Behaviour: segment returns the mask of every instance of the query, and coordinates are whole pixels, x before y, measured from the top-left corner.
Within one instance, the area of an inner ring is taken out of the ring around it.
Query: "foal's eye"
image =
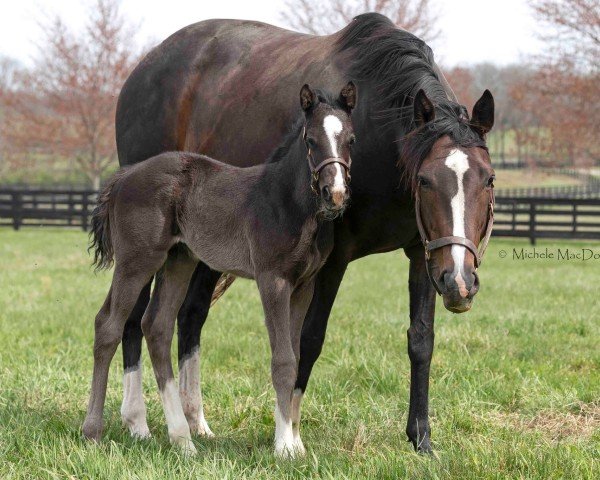
[[[307,145],[311,148],[315,148],[316,146],[316,141],[314,138],[310,137],[309,136],[306,140]]]
[[[348,143],[350,144],[348,145],[353,145],[356,141],[356,136],[353,134],[352,134],[349,139]]]
[[[489,187],[494,187],[495,175],[491,175],[488,180],[486,186]]]
[[[422,177],[418,177],[418,185],[421,187],[427,188],[430,187],[431,183],[426,178]]]

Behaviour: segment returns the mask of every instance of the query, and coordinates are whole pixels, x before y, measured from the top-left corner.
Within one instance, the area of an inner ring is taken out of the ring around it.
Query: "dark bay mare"
[[[119,99],[116,128],[119,158],[122,165],[134,164],[166,150],[198,151],[237,166],[258,165],[285,135],[298,113],[292,94],[305,80],[336,91],[351,77],[362,92],[352,118],[358,141],[353,153],[352,205],[334,225],[334,248],[316,278],[315,289],[302,332],[299,370],[293,403],[298,410],[310,373],[323,345],[329,314],[348,263],[367,255],[402,248],[409,259],[410,326],[408,330],[408,351],[411,363],[410,404],[406,432],[416,449],[430,451],[428,396],[430,365],[434,341],[434,316],[436,289],[441,292],[445,307],[457,313],[468,310],[479,286],[476,270],[479,262],[473,249],[488,233],[493,175],[484,137],[493,125],[494,102],[487,90],[475,106],[471,117],[457,101],[425,43],[378,14],[364,14],[337,33],[327,36],[304,35],[257,22],[230,20],[211,20],[191,25],[172,35],[148,54],[127,80]],[[204,417],[199,384],[199,338],[220,273],[200,263],[193,275],[186,298],[178,314],[179,384],[185,414],[193,432],[211,434]],[[125,373],[122,418],[134,435],[148,435],[141,385],[140,355],[142,340],[141,319],[149,299],[150,283],[144,289],[125,327],[123,341]],[[417,224],[414,202],[418,197],[423,239],[430,241],[445,239],[426,255]]]
[[[125,323],[145,285],[156,273],[156,284],[142,323],[162,401],[170,439],[189,452],[196,452],[173,375],[170,353],[176,315],[185,297],[189,282],[199,260],[212,269],[256,280],[261,296],[272,353],[271,368],[273,385],[276,392],[276,423],[275,450],[279,456],[305,452],[298,430],[292,431],[292,399],[300,353],[300,333],[313,293],[315,276],[333,248],[333,220],[343,212],[349,197],[347,181],[350,168],[350,148],[354,138],[350,114],[356,102],[355,86],[349,82],[337,99],[323,92],[318,95],[305,84],[301,91],[300,101],[304,114],[289,137],[267,163],[248,168],[234,167],[197,154],[172,152],[164,153],[117,173],[102,193],[92,221],[96,265],[101,268],[116,263],[111,288],[95,322],[94,368],[89,406],[83,429],[86,437],[99,441],[103,425],[102,419],[109,365],[121,339]]]

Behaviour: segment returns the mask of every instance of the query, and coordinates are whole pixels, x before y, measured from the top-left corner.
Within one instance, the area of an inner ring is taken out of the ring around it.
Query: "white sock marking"
[[[293,391],[292,402],[292,410],[291,414],[293,437],[293,441],[294,449],[303,455],[305,453],[305,449],[303,443],[301,439],[299,430],[301,417],[301,404],[303,397],[303,393],[301,389],[298,388]]]
[[[468,158],[465,153],[457,149],[453,149],[446,159],[445,164],[447,167],[454,171],[457,177],[457,193],[451,200],[451,204],[453,223],[453,236],[466,237],[465,230],[465,222],[464,218],[465,212],[464,175],[469,168]],[[454,270],[453,274],[458,285],[461,296],[465,297],[469,294],[465,284],[463,272],[466,247],[459,245],[452,245],[451,252],[454,263]]]
[[[342,132],[343,126],[341,121],[336,115],[327,115],[324,119],[323,126],[331,147],[332,157],[337,157],[339,156],[336,137]],[[334,164],[336,171],[332,193],[337,190],[344,190],[345,188],[342,168],[338,163]]]
[[[209,437],[214,436],[205,419],[203,411],[203,404],[200,381],[200,353],[197,347],[190,355],[181,361],[179,368],[179,389],[182,406],[192,432],[201,435]]]
[[[178,445],[183,448],[185,452],[191,454],[197,452],[192,442],[189,427],[181,403],[177,386],[173,379],[169,379],[160,393],[168,429],[169,437],[172,443]]]
[[[123,400],[121,408],[121,416],[123,423],[128,427],[132,437],[143,438],[147,438],[151,436],[147,423],[146,416],[146,409],[143,396],[142,379],[142,366],[140,362],[138,365],[125,371],[123,377]]]
[[[292,424],[291,418],[285,419],[280,410],[278,405],[276,405],[275,412],[275,452],[277,456],[293,458],[296,451],[295,452]]]

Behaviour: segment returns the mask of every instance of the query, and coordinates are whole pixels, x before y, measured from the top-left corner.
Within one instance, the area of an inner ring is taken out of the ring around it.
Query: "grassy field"
[[[120,424],[121,377],[120,350],[111,370],[104,441],[97,446],[85,442],[79,435],[87,400],[92,361],[93,318],[107,291],[109,273],[91,274],[84,233],[30,228],[19,232],[0,229],[0,479],[76,478],[113,479],[217,478],[221,479],[318,478],[328,479],[427,478],[477,479],[485,478],[600,479],[600,261],[512,260],[512,248],[529,248],[525,242],[493,239],[481,272],[482,289],[471,312],[455,317],[438,304],[435,351],[432,369],[431,416],[435,458],[415,454],[404,433],[408,403],[409,363],[406,353],[407,305],[407,261],[401,252],[374,256],[351,264],[331,317],[325,350],[314,371],[304,405],[302,432],[309,453],[304,459],[291,462],[276,461],[272,453],[273,422],[273,395],[269,378],[268,343],[255,284],[239,280],[213,310],[204,332],[202,369],[206,416],[217,438],[209,440],[197,439],[198,457],[186,458],[170,447],[158,395],[146,352],[144,385],[153,440],[133,441]],[[537,248],[589,247],[600,254],[600,244],[542,243]],[[501,249],[509,254],[500,259]]]

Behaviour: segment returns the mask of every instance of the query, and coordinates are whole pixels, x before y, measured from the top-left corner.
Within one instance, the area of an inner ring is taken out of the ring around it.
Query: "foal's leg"
[[[123,331],[122,346],[124,372],[123,377],[123,400],[121,408],[121,417],[124,425],[128,426],[131,436],[139,438],[147,438],[151,436],[146,419],[146,409],[143,396],[141,354],[143,335],[141,327],[141,320],[149,302],[151,286],[151,281],[144,286],[132,311],[128,318]]]
[[[312,369],[320,354],[324,343],[328,320],[332,308],[340,285],[347,267],[347,261],[338,259],[333,251],[326,263],[318,273],[315,280],[314,291],[302,328],[300,344],[300,359],[298,369],[298,375],[295,386],[293,402],[295,418],[300,418],[300,407]]]
[[[272,352],[271,365],[272,380],[276,395],[275,421],[276,425],[275,438],[275,455],[293,457],[295,453],[292,427],[291,410],[292,393],[297,370],[296,358],[292,344],[290,325],[290,310],[291,286],[287,280],[271,275],[261,275],[257,280],[265,315],[265,322],[268,330]]]
[[[290,304],[290,323],[292,344],[297,367],[300,359],[300,338],[303,324],[313,296],[315,282],[313,278],[293,291]],[[300,437],[299,427],[300,423],[300,407],[302,396],[302,392],[298,389],[294,389],[292,399],[291,414],[294,450],[302,455],[306,452],[302,441]]]
[[[195,453],[196,450],[191,440],[190,430],[181,403],[177,386],[174,377],[170,354],[176,315],[184,299],[189,282],[197,262],[189,257],[187,253],[176,247],[169,252],[168,258],[163,268],[157,273],[155,288],[149,305],[142,320],[142,327],[147,343],[162,402],[167,424],[170,441],[182,447],[186,453]]]
[[[95,320],[94,362],[91,393],[86,417],[83,426],[83,433],[88,438],[98,441],[101,437],[103,426],[103,412],[110,364],[123,333],[123,327],[142,289],[154,272],[154,271],[130,273],[125,266],[117,265],[113,276],[112,285],[107,297]],[[149,265],[150,271],[154,265]]]
[[[213,435],[204,417],[203,406],[200,384],[200,334],[207,317],[211,303],[211,299],[217,282],[221,276],[220,272],[213,271],[205,264],[200,262],[196,268],[189,285],[186,296],[177,316],[178,326],[179,390],[184,412],[192,434],[197,434],[209,437]]]
[[[408,420],[406,432],[415,449],[422,452],[431,452],[429,419],[428,418],[428,397],[430,365],[434,346],[434,329],[435,291],[427,275],[423,248],[422,244],[405,250],[406,255],[410,259],[409,282],[410,308],[410,327],[408,331],[408,351],[411,364],[410,400]]]

